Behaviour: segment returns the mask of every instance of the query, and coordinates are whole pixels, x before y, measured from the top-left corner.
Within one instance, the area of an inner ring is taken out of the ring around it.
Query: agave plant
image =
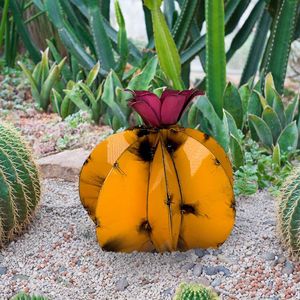
[[[293,153],[299,146],[299,116],[297,116],[297,110],[299,106],[299,95],[295,96],[292,102],[285,106],[282,98],[276,90],[275,87],[272,75],[268,74],[265,80],[264,97],[260,92],[256,91],[253,92],[249,100],[248,107],[248,115],[251,134],[253,139],[261,142],[264,146],[270,150],[278,147],[282,153]]]
[[[56,112],[64,119],[68,116],[74,113],[79,109],[85,110],[90,112],[92,118],[95,122],[99,121],[101,110],[99,106],[99,100],[101,93],[101,84],[99,87],[97,92],[97,96],[95,97],[92,91],[92,86],[98,75],[100,67],[99,61],[92,69],[89,73],[85,80],[81,80],[75,83],[73,80],[68,81],[65,89],[57,91],[54,87],[52,90],[53,96],[53,103],[52,101],[53,110]],[[80,89],[80,88],[84,91],[88,98],[89,104],[82,100],[83,94]]]
[[[52,89],[58,82],[60,78],[62,68],[66,60],[64,59],[58,63],[60,64],[53,63],[50,68],[49,63],[48,55],[49,49],[47,48],[42,54],[42,60],[37,64],[32,72],[21,62],[18,63],[22,69],[25,75],[28,79],[30,83],[31,87],[32,96],[36,103],[37,107],[47,112],[49,106],[51,102],[51,93]]]
[[[131,111],[128,107],[127,101],[130,97],[129,93],[124,91],[125,87],[130,90],[139,89],[148,89],[151,87],[155,90],[156,80],[158,80],[163,80],[159,77],[159,73],[157,68],[158,62],[157,58],[153,57],[140,72],[131,78],[127,84],[125,79],[123,83],[116,72],[112,70],[104,81],[102,81],[96,89],[92,90],[91,85],[94,81],[95,77],[95,71],[99,70],[99,66],[91,71],[86,81],[81,81],[74,84],[70,90],[65,90],[66,96],[69,100],[75,104],[78,108],[89,112],[95,122],[98,124],[101,116],[103,118],[103,122],[111,126],[115,131],[122,127],[129,127]],[[135,118],[135,123],[137,123],[139,119]],[[88,79],[93,77],[93,80]],[[159,81],[159,85],[162,83]]]

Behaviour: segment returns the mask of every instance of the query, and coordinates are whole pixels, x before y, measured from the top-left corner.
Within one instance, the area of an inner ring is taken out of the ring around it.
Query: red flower
[[[185,109],[190,102],[193,98],[199,95],[203,95],[203,92],[195,89],[180,91],[166,89],[162,94],[160,98],[153,93],[148,91],[131,91],[133,97],[130,101],[129,104],[143,119],[146,125],[154,127],[160,127],[172,125],[177,123],[180,119]]]

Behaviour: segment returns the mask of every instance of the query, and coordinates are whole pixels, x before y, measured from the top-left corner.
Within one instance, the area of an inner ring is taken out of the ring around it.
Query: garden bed
[[[96,242],[94,226],[80,203],[76,184],[57,180],[44,180],[43,185],[43,194],[41,204],[35,219],[26,232],[0,252],[0,299],[6,299],[21,290],[47,296],[51,299],[159,299],[171,299],[175,288],[180,282],[189,281],[210,285],[222,295],[223,299],[300,299],[300,263],[290,260],[279,243],[276,229],[275,200],[266,192],[261,192],[251,197],[241,197],[237,199],[236,223],[230,238],[217,250],[193,250],[183,253],[178,252],[161,254],[155,253],[136,253],[128,254],[103,252]]]

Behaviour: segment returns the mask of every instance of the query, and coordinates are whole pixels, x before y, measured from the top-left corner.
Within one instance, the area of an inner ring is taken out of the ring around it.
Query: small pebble
[[[284,274],[288,274],[289,275],[293,273],[294,267],[293,263],[287,260],[285,263],[284,268],[283,267],[282,271]]]
[[[205,273],[210,276],[215,275],[219,272],[219,268],[218,267],[210,266],[206,266],[203,268]]]
[[[193,269],[193,275],[198,277],[198,275],[199,277],[202,273],[203,268],[202,265],[198,264],[196,264]]]
[[[209,253],[208,250],[199,248],[194,250],[196,255],[200,258],[201,258]]]
[[[216,287],[220,285],[221,283],[221,279],[219,278],[217,278],[213,280],[211,284],[212,287]]]
[[[188,263],[184,265],[183,265],[181,269],[187,271],[194,268],[195,264],[190,262],[191,263]]]
[[[124,291],[129,285],[129,284],[126,278],[122,278],[118,280],[115,285],[116,286],[116,290],[119,291]]]
[[[7,267],[1,267],[0,265],[0,275],[5,275],[7,272]]]
[[[272,252],[266,252],[263,257],[266,261],[270,261],[275,259],[276,255]]]

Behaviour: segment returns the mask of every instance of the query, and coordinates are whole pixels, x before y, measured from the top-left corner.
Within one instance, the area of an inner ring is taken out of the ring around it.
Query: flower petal
[[[129,91],[133,94],[134,98],[129,101],[129,105],[140,114],[146,124],[149,125],[156,127],[159,127],[160,123],[160,119],[161,103],[159,98],[155,94],[148,91]]]
[[[203,95],[203,92],[198,90],[193,89],[191,90],[178,91],[170,90],[165,90],[162,95],[161,98],[162,105],[161,110],[161,115],[160,117],[162,125],[169,125],[176,124],[179,120],[182,114],[189,103],[194,97],[199,95]]]
[[[133,101],[128,104],[142,117],[142,118],[145,124],[154,127],[158,127],[160,126],[160,122],[159,118],[152,107],[146,102],[144,101]]]

